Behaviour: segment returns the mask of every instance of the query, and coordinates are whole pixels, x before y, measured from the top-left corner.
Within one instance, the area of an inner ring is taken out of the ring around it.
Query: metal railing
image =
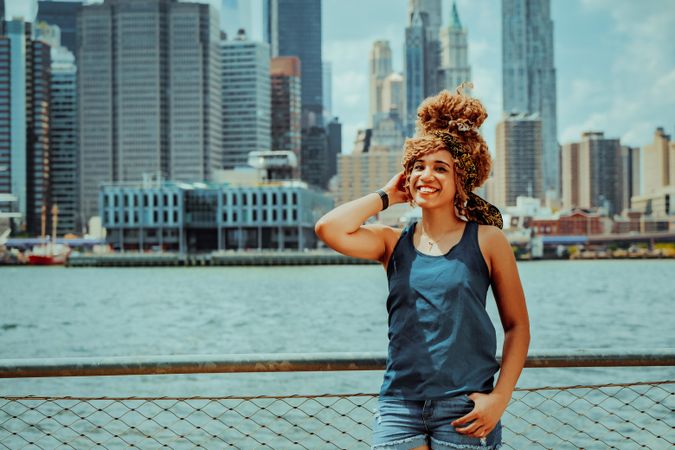
[[[369,447],[373,411],[377,402],[377,394],[329,395],[190,397],[94,397],[0,396],[0,448],[265,448],[348,449]],[[586,448],[645,448],[660,449],[674,447],[675,405],[675,379],[627,383],[517,389],[502,419],[504,448]],[[344,354],[309,354],[147,357],[143,358],[85,358],[0,360],[0,378],[208,373],[379,370],[384,368],[385,356],[381,354],[348,353]],[[529,355],[526,368],[675,366],[675,349],[615,353],[601,351],[535,352]]]

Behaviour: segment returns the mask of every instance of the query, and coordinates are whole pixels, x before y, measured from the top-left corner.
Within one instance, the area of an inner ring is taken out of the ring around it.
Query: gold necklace
[[[420,237],[424,236],[427,241],[427,245],[429,246],[428,251],[431,251],[434,245],[436,245],[439,249],[440,251],[440,247],[438,244],[444,240],[447,236],[445,236],[442,238],[435,241],[433,241],[427,236],[426,232],[422,229],[422,236]],[[456,230],[453,230],[453,231],[449,233],[452,233]]]

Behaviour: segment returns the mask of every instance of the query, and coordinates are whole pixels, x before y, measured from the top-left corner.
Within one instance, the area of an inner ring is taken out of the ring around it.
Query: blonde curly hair
[[[442,133],[450,136],[470,158],[473,166],[470,170],[474,172],[469,180],[466,172],[467,168],[453,154],[456,190],[454,203],[459,213],[467,217],[471,216],[471,206],[467,205],[468,193],[485,182],[490,174],[492,160],[486,143],[478,130],[487,117],[487,112],[480,101],[465,94],[463,90],[466,85],[462,83],[453,94],[445,89],[435,96],[425,99],[417,110],[416,135],[405,141],[402,162],[406,178],[405,188],[410,204],[414,203],[410,194],[410,177],[414,161],[427,154],[442,150],[448,150],[446,142],[438,135]]]

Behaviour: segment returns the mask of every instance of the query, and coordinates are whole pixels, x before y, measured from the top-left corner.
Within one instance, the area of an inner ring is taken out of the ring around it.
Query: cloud
[[[609,67],[597,67],[595,78],[574,79],[570,93],[559,97],[558,101],[563,131],[559,135],[562,142],[578,140],[581,132],[589,130],[605,131],[609,137],[620,137],[623,144],[641,146],[651,142],[655,128],[675,119],[675,54],[670,50],[675,39],[675,11],[670,0],[653,0],[649,2],[641,2],[606,0],[581,0],[582,9],[587,13],[611,18],[610,27],[606,32],[612,38],[613,46],[599,49],[612,52]]]

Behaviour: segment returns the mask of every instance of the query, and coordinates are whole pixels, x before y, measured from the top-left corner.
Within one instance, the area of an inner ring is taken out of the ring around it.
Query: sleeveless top
[[[489,392],[493,390],[494,376],[500,367],[496,359],[496,338],[495,329],[486,311],[486,297],[490,282],[489,272],[478,244],[478,223],[467,221],[460,241],[444,255],[434,256],[424,254],[414,247],[413,236],[416,222],[405,227],[391,255],[387,269],[389,292],[387,303],[389,330],[389,340],[387,364],[380,396],[418,400],[441,399],[474,392]]]

